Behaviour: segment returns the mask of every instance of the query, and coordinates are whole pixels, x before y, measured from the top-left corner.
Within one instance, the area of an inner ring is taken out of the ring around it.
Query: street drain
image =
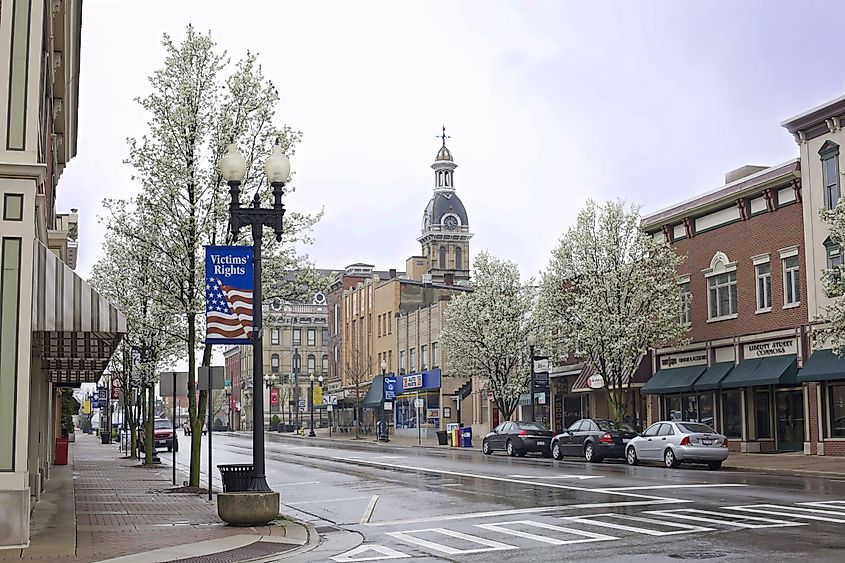
[[[258,541],[243,547],[217,553],[174,560],[169,563],[238,563],[266,557],[282,553],[298,547],[297,545],[271,542]]]
[[[725,557],[727,555],[721,552],[692,551],[688,552],[667,554],[670,559],[692,560],[707,559],[716,559]]]

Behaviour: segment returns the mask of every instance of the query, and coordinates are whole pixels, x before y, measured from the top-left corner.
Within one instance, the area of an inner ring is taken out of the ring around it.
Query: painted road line
[[[492,511],[454,514],[420,518],[371,522],[366,526],[379,527],[386,527],[404,524],[413,524],[479,518],[495,517],[528,514],[536,514],[554,512],[562,512],[575,509],[609,508],[639,506],[651,506],[665,504],[690,503],[695,501],[670,499],[664,499],[656,501],[633,501],[610,503],[601,503],[551,506],[520,509],[508,509],[497,511]]]
[[[506,534],[553,545],[562,545],[584,543],[599,541],[615,540],[620,538],[603,534],[579,530],[571,528],[527,520],[522,520],[518,521],[514,521],[486,524],[476,524],[475,527]],[[506,526],[521,525],[545,529],[571,535],[580,536],[579,539],[562,540],[560,539],[534,534],[520,530],[514,530]]]
[[[576,522],[588,525],[592,525],[654,536],[665,536],[683,534],[687,534],[693,532],[703,532],[714,531],[714,529],[705,527],[653,519],[622,514],[607,513],[574,517],[564,517],[560,519],[570,522]],[[659,526],[663,526],[676,529],[663,531],[620,524],[597,519],[602,517],[607,518],[621,518],[627,521],[641,522]]]
[[[797,503],[798,505],[832,509],[837,510],[845,510],[845,501],[841,500],[833,500],[829,501],[825,501],[807,502]]]
[[[765,504],[759,504],[757,505],[734,506],[724,507],[724,509],[763,514],[778,516],[782,517],[787,516],[833,523],[845,523],[845,515],[840,512],[818,510],[789,506]],[[818,513],[829,515],[837,516],[837,518],[819,515]]]
[[[318,484],[321,482],[317,481],[309,481],[305,482],[287,483],[282,483],[277,486],[281,487],[286,486],[296,486],[305,485]]]
[[[372,497],[364,496],[362,497],[353,497],[339,498],[316,500],[303,501],[287,502],[283,504],[292,505],[317,504],[323,503],[351,501],[356,500],[370,499]]]
[[[512,475],[508,475],[508,477],[522,479],[531,479],[554,480],[569,480],[573,479],[580,480],[585,480],[602,478],[602,476],[582,475],[567,475],[545,476],[523,475],[516,474]]]
[[[401,532],[389,532],[386,534],[402,541],[428,548],[432,550],[451,555],[458,555],[517,549],[517,547],[480,537],[442,528],[432,528]],[[473,543],[484,546],[483,548],[463,549],[458,549],[432,541],[427,540],[416,537],[410,534],[418,534],[427,532],[435,533],[459,539],[469,543]]]
[[[731,483],[721,484],[685,484],[680,483],[676,484],[672,484],[648,486],[620,487],[592,489],[597,492],[604,492],[608,493],[629,491],[646,490],[681,489],[696,488],[714,488],[737,487],[747,487],[747,484],[735,484]]]
[[[334,561],[338,563],[345,563],[405,558],[412,557],[409,555],[386,546],[374,544],[363,544],[349,551],[331,558]],[[361,556],[371,551],[374,551],[379,554],[374,556],[371,555]]]
[[[369,502],[364,514],[360,523],[365,524],[369,523],[370,519],[371,519],[377,502],[379,498],[379,495],[374,495]]]
[[[713,524],[718,524],[747,529],[805,526],[805,522],[798,522],[779,520],[741,514],[735,514],[689,508],[649,511],[643,512],[646,514],[697,521]]]

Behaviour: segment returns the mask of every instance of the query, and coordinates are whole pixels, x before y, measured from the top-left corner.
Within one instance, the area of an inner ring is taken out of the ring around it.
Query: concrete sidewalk
[[[207,496],[173,490],[170,466],[143,467],[138,461],[123,458],[116,444],[102,445],[97,437],[77,434],[77,441],[71,445],[71,465],[54,467],[44,495],[33,511],[31,545],[25,550],[0,550],[0,560],[46,561],[59,558],[71,562],[104,561],[126,563],[186,561],[200,556],[205,563],[247,561],[273,561],[293,556],[316,545],[320,538],[313,526],[281,518],[269,526],[246,528],[228,527],[217,517],[216,500],[208,501]],[[181,484],[186,475],[177,473],[177,482]]]

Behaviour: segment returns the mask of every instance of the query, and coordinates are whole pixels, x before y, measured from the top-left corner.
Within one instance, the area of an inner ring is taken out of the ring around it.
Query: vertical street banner
[[[206,290],[206,344],[252,344],[253,310],[253,251],[251,246],[206,246],[205,286]]]
[[[270,405],[275,406],[279,406],[280,401],[279,400],[279,390],[274,388],[270,390]]]

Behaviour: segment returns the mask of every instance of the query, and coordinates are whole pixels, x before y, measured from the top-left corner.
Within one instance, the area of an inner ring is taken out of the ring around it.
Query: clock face
[[[457,218],[453,216],[449,216],[444,219],[444,223],[445,227],[449,230],[454,230],[457,228],[458,224]]]

